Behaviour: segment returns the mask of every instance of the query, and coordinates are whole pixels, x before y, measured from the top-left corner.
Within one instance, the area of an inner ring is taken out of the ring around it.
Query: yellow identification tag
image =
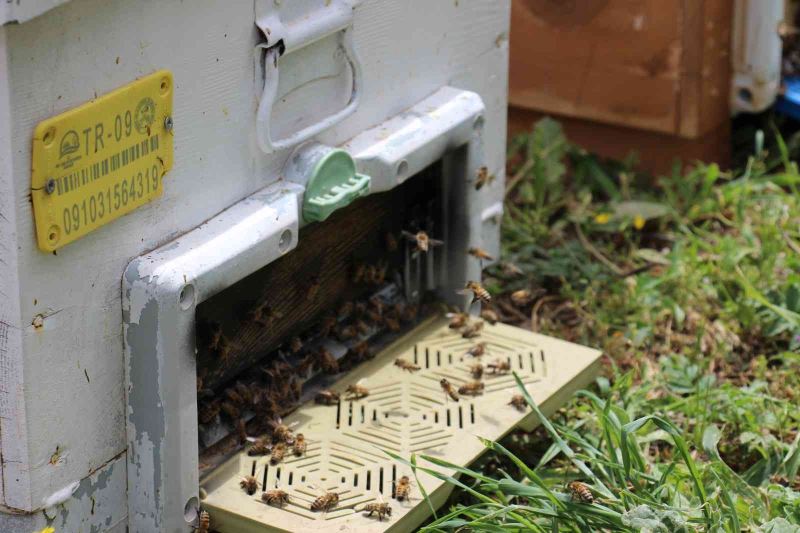
[[[39,123],[34,131],[31,186],[38,247],[50,253],[160,196],[163,190],[162,177],[172,167],[173,153],[172,111],[173,81],[170,72],[162,70],[140,79],[83,105]]]

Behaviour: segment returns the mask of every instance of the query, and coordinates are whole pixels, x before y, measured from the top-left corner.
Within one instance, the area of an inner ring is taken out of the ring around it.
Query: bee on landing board
[[[589,504],[593,503],[594,499],[590,489],[586,484],[578,481],[572,481],[566,486],[571,495],[572,499],[580,502]]]
[[[284,505],[289,503],[289,495],[285,491],[277,489],[262,492],[261,499],[265,504],[281,507]]]
[[[487,308],[484,309],[482,309],[480,314],[481,318],[492,325],[495,325],[499,320],[499,316],[494,310]]]
[[[305,438],[302,433],[298,433],[295,438],[293,446],[293,452],[295,456],[301,456],[305,454],[307,447],[307,443]]]
[[[473,357],[480,357],[485,354],[486,350],[487,342],[482,342],[477,344],[468,350],[466,354]]]
[[[478,363],[470,366],[469,369],[470,373],[474,379],[478,380],[482,377],[484,372],[484,368],[482,364]]]
[[[270,458],[270,464],[274,466],[282,462],[285,456],[287,449],[287,445],[283,442],[279,442],[273,447],[272,452]]]
[[[318,364],[320,369],[327,374],[335,374],[339,372],[339,365],[337,360],[330,351],[321,347],[317,354]]]
[[[480,321],[477,321],[472,324],[464,328],[461,332],[461,337],[467,339],[471,339],[480,336],[484,326],[484,322]]]
[[[257,491],[259,484],[254,476],[245,476],[240,482],[240,487],[249,495],[253,495]]]
[[[440,381],[440,385],[443,391],[454,401],[459,402],[459,395],[455,387],[446,379],[442,378]]]
[[[395,498],[399,501],[410,500],[411,484],[409,476],[402,476],[397,482],[395,490]]]
[[[472,396],[482,395],[484,390],[484,383],[477,381],[472,381],[474,382],[467,383],[458,388],[458,394]]]
[[[486,185],[491,183],[495,180],[495,176],[489,172],[488,167],[482,166],[478,169],[475,184],[475,189],[479,190]]]
[[[418,231],[417,233],[413,233],[406,231],[402,231],[402,236],[409,241],[415,244],[412,256],[415,257],[421,252],[426,253],[432,248],[444,244],[444,242],[442,241],[430,238],[425,231]]]
[[[282,422],[281,417],[277,417],[268,421],[268,424],[272,433],[273,442],[280,442],[290,444],[292,443],[294,438],[290,427]]]
[[[527,407],[527,403],[523,395],[519,394],[513,395],[508,405],[512,406],[518,410],[524,412]]]
[[[481,248],[477,247],[472,247],[468,249],[468,253],[474,257],[480,260],[493,261],[494,259],[489,253]]]
[[[199,514],[198,522],[198,526],[196,529],[197,533],[209,533],[210,531],[211,518],[208,512],[202,509]]]
[[[363,512],[367,513],[367,516],[371,517],[373,513],[377,514],[378,520],[381,521],[386,517],[390,517],[392,512],[391,506],[387,503],[383,502],[371,502],[373,503],[366,504],[363,509]]]
[[[489,303],[491,300],[491,295],[479,282],[475,281],[468,281],[465,286],[466,287],[462,290],[458,292],[464,294],[472,293],[473,297],[472,302],[479,301],[483,303]]]
[[[406,371],[413,372],[420,370],[421,367],[406,360],[406,359],[401,358],[396,359],[394,364],[401,369]]]
[[[469,316],[465,313],[448,313],[446,316],[451,319],[450,320],[448,328],[452,329],[460,329],[467,324],[469,320]]]
[[[322,390],[316,394],[315,398],[316,404],[329,405],[334,405],[338,403],[340,399],[339,393],[329,390]]]
[[[503,361],[498,359],[494,362],[487,365],[487,366],[492,374],[503,374],[507,373],[511,370],[511,366],[508,360]]]
[[[265,437],[256,440],[248,450],[248,456],[260,456],[267,455],[271,453],[272,449],[271,439]]]
[[[347,400],[356,400],[364,398],[369,395],[369,391],[366,387],[359,383],[350,385],[346,388]]]
[[[315,499],[310,506],[310,510],[315,511],[328,511],[334,508],[338,504],[339,500],[339,495],[334,492],[327,492]]]
[[[300,352],[301,351],[303,347],[303,343],[302,341],[299,337],[295,336],[290,341],[290,349],[292,354],[296,354]]]

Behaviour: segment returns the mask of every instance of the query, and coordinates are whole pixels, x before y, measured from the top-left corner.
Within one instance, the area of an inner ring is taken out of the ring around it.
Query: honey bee
[[[508,405],[512,406],[518,410],[524,412],[527,407],[527,403],[524,396],[520,394],[513,395]]]
[[[259,484],[254,476],[245,476],[240,482],[240,487],[249,495],[253,495],[257,491]]]
[[[489,292],[478,282],[474,281],[468,281],[466,284],[464,289],[460,292],[466,293],[473,292],[473,297],[472,302],[477,301],[484,303],[489,303],[491,300],[491,296]]]
[[[401,358],[396,359],[394,364],[400,368],[400,369],[408,371],[413,373],[414,372],[420,370],[421,367],[406,360],[406,359]]]
[[[241,399],[244,404],[251,405],[254,403],[254,394],[252,389],[240,381],[237,381],[233,388],[237,393]]]
[[[466,354],[475,357],[479,357],[484,355],[486,350],[487,342],[482,342],[475,345],[466,352]]]
[[[225,341],[225,339],[221,325],[218,323],[214,322],[209,325],[210,337],[208,345],[211,351],[218,351],[221,347]]]
[[[387,232],[385,235],[385,247],[388,252],[394,252],[398,249],[399,245],[398,241],[395,235],[391,232]]]
[[[385,316],[383,321],[389,331],[393,332],[397,332],[401,330],[401,326],[399,320],[392,316]]]
[[[484,372],[484,368],[481,363],[471,365],[469,369],[470,373],[474,379],[478,380],[482,377]]]
[[[316,394],[315,398],[316,404],[329,405],[333,405],[338,403],[340,399],[339,393],[329,390],[322,390]]]
[[[339,500],[339,494],[332,492],[327,492],[313,501],[310,507],[311,511],[327,511],[333,508],[338,504]]]
[[[495,179],[495,175],[491,174],[486,166],[481,166],[477,172],[477,176],[475,182],[475,189],[480,190],[484,186],[492,183]]]
[[[371,356],[368,342],[365,340],[354,345],[350,350],[358,361],[362,361],[367,359]]]
[[[468,249],[468,253],[474,257],[478,258],[480,260],[493,261],[494,259],[488,252],[481,248],[477,247],[472,247]]]
[[[262,493],[261,498],[262,501],[269,505],[274,505],[280,507],[284,505],[289,503],[289,495],[285,491],[277,489],[272,489],[274,490],[269,490]]]
[[[484,387],[484,383],[477,381],[472,381],[474,382],[467,383],[458,388],[458,393],[464,395],[475,396],[483,394]]]
[[[442,378],[440,381],[440,385],[444,392],[453,400],[457,402],[459,401],[459,395],[457,391],[453,385],[446,379]]]
[[[483,321],[478,321],[464,328],[461,333],[463,338],[468,339],[474,338],[480,336],[482,330],[484,325]]]
[[[318,362],[319,367],[327,374],[335,374],[339,372],[339,365],[337,360],[330,351],[322,347],[317,354]]]
[[[199,514],[198,522],[197,533],[210,533],[210,525],[211,521],[209,513],[205,510],[201,510]]]
[[[216,402],[208,402],[203,404],[201,408],[198,409],[198,421],[202,424],[207,424],[213,421],[219,413],[221,408],[220,403],[215,401]]]
[[[365,505],[363,512],[367,513],[367,516],[371,517],[375,512],[377,515],[380,522],[385,517],[391,516],[392,509],[388,503],[380,502],[374,502]]]
[[[463,327],[467,324],[469,320],[469,316],[465,313],[448,313],[446,316],[450,317],[449,328],[452,329],[459,329]]]
[[[338,329],[336,332],[338,339],[341,341],[347,340],[357,336],[358,332],[354,325],[350,325]]]
[[[289,426],[283,423],[280,417],[267,421],[272,433],[273,442],[282,442],[291,444],[293,441],[293,436],[292,431]]]
[[[346,318],[350,316],[354,309],[354,303],[351,301],[347,301],[342,303],[338,310],[338,316],[342,318]]]
[[[307,445],[306,439],[302,433],[298,433],[295,438],[293,446],[293,451],[294,455],[299,456],[304,455],[306,451]]]
[[[271,327],[277,319],[282,318],[283,314],[280,312],[273,310],[272,307],[265,302],[248,313],[247,318],[253,322],[267,328]]]
[[[587,485],[578,481],[572,481],[567,486],[573,500],[576,500],[582,503],[586,503],[590,504],[593,503],[594,499],[591,491]]]
[[[360,319],[355,322],[355,327],[360,335],[367,335],[370,331],[370,327],[367,323]]]
[[[284,459],[287,449],[287,445],[283,442],[279,442],[273,447],[270,458],[270,464],[274,466],[280,463]]]
[[[244,419],[240,418],[236,423],[236,430],[238,434],[240,443],[243,444],[247,441],[247,437],[246,426]]]
[[[514,276],[519,276],[523,275],[523,271],[519,267],[512,263],[508,262],[501,263],[501,269],[504,275],[511,277]]]
[[[496,361],[487,365],[490,370],[492,374],[505,374],[511,370],[511,366],[508,360],[505,361],[497,360]]]
[[[524,306],[528,304],[533,300],[533,296],[530,290],[525,289],[521,289],[513,292],[510,296],[513,304],[520,307]]]
[[[328,316],[322,319],[319,333],[320,337],[327,338],[333,330],[337,323],[336,317]]]
[[[415,234],[406,231],[402,231],[403,237],[415,244],[413,255],[417,255],[420,251],[426,253],[432,248],[444,244],[444,242],[442,241],[430,238],[425,231],[419,231]]]
[[[396,308],[401,320],[405,322],[412,322],[416,321],[419,313],[419,306],[415,304],[400,306],[402,308]]]
[[[300,352],[301,351],[303,347],[303,343],[302,341],[299,337],[295,336],[290,341],[290,349],[292,354],[296,354]]]
[[[484,320],[492,325],[494,325],[499,321],[499,317],[495,311],[486,307],[485,309],[482,309],[480,315]]]
[[[388,263],[383,261],[372,267],[368,274],[368,280],[371,284],[376,285],[382,285],[385,281],[386,275],[388,268]]]
[[[358,263],[360,264],[355,265],[354,271],[352,279],[353,283],[359,283],[365,279],[367,271],[367,265],[362,263]]]
[[[356,400],[364,398],[369,395],[369,390],[365,386],[358,384],[349,385],[346,389],[346,393],[348,394],[347,400]]]
[[[410,478],[407,476],[402,476],[397,482],[395,490],[395,497],[398,501],[402,501],[410,499],[411,485]]]
[[[241,417],[241,412],[239,408],[233,403],[229,401],[225,401],[221,403],[221,410],[232,420],[237,420]]]
[[[254,442],[247,452],[249,456],[261,456],[270,454],[272,450],[271,440],[267,438],[260,438]]]
[[[316,276],[313,276],[309,281],[308,285],[306,289],[306,296],[305,294],[306,301],[313,301],[317,295],[321,287],[320,279]]]

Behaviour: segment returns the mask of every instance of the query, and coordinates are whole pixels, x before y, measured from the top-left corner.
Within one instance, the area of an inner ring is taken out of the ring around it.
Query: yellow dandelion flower
[[[611,217],[610,214],[606,213],[602,213],[595,216],[594,221],[599,224],[604,224],[608,223]]]
[[[645,226],[645,220],[642,216],[637,214],[634,218],[633,223],[635,229],[640,230]]]

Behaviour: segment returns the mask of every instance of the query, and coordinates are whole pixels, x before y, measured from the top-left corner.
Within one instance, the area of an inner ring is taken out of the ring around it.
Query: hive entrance
[[[535,400],[546,412],[556,409],[574,390],[587,384],[595,375],[600,352],[502,324],[486,325],[481,336],[471,340],[448,328],[446,320],[438,319],[423,324],[336,383],[332,389],[343,394],[340,401],[332,405],[305,404],[285,420],[298,433],[304,433],[309,445],[305,454],[298,457],[289,452],[281,463],[270,465],[270,456],[250,457],[245,450],[224,463],[202,482],[206,496],[202,504],[211,513],[214,528],[222,532],[305,531],[334,527],[341,531],[411,531],[430,513],[418,486],[412,486],[411,500],[400,502],[394,498],[398,480],[403,476],[413,476],[410,468],[391,459],[382,449],[407,458],[414,452],[441,457],[456,464],[468,465],[484,450],[477,436],[497,440],[518,424],[532,424],[534,415],[517,410],[507,403],[518,390],[511,371],[499,374],[483,373],[484,394],[474,397],[462,395],[457,403],[445,395],[439,381],[444,378],[457,388],[473,380],[469,367],[476,363],[505,362],[518,374]],[[419,480],[436,505],[441,504],[452,488],[432,477],[421,473]],[[311,503],[326,491],[339,493],[339,504],[328,512],[311,512]],[[360,511],[366,503],[381,502],[390,503],[393,515],[383,522]],[[262,503],[261,490],[280,489],[289,493],[289,503],[281,508]],[[344,400],[346,386],[358,383],[368,388],[370,396],[357,400]],[[243,476],[254,475],[262,487],[251,497],[238,485]],[[418,371],[408,373],[394,364],[399,356],[421,367]],[[486,342],[485,355],[475,358],[466,353],[479,342]]]

